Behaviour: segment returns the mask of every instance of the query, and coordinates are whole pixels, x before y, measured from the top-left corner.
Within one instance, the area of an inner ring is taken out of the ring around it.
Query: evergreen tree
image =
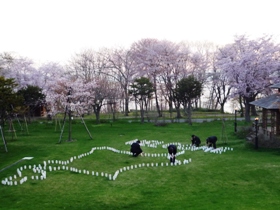
[[[4,77],[0,76],[0,121],[1,119],[0,123],[2,127],[4,127],[5,121],[12,113],[13,106],[15,106],[19,105],[21,101],[21,97],[19,97],[15,91],[14,91],[17,85],[14,80],[15,79],[5,79]]]
[[[191,119],[191,113],[192,115],[191,109],[193,100],[199,98],[202,92],[202,83],[195,79],[195,77],[191,75],[178,81],[176,87],[174,96],[178,102],[182,105],[183,105],[185,113],[187,114],[187,120],[189,124],[192,124]]]
[[[135,79],[134,83],[131,86],[130,94],[131,94],[135,97],[136,101],[138,101],[140,105],[141,121],[142,124],[144,121],[144,113],[145,109],[147,112],[148,103],[152,96],[152,94],[154,91],[153,85],[148,78],[144,77],[142,77],[138,79]]]

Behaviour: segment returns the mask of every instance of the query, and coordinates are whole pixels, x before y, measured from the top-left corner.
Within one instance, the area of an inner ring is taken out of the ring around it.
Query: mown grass
[[[205,118],[220,119],[225,118],[230,119],[234,119],[234,113],[222,113],[218,110],[198,109],[192,111],[192,119],[201,119]],[[162,117],[158,117],[158,112],[156,111],[151,111],[145,112],[145,119],[146,121],[149,117],[149,120],[177,120],[176,116],[177,116],[175,109],[171,112],[167,111],[162,111]],[[119,120],[120,119],[125,119],[134,121],[136,120],[140,121],[141,116],[140,115],[140,111],[131,110],[128,114],[128,116],[124,116],[123,113],[117,112],[115,114],[115,118]],[[111,113],[103,113],[99,116],[101,120],[109,121],[113,121],[113,114]],[[95,119],[95,115],[85,115],[84,117],[87,119]],[[184,112],[182,109],[181,114],[182,119],[186,119],[186,115],[185,117]],[[240,117],[240,113],[238,113],[236,117]],[[61,115],[59,115],[60,118],[64,117]]]
[[[165,143],[178,142],[185,144],[190,144],[190,135],[195,134],[201,138],[203,145],[207,136],[214,135],[218,137],[218,147],[226,146],[234,149],[221,154],[216,154],[200,151],[187,151],[177,158],[181,160],[192,158],[192,163],[178,166],[142,167],[120,173],[114,182],[105,177],[88,175],[63,170],[47,172],[47,180],[33,180],[29,177],[35,174],[30,170],[23,170],[23,175],[28,177],[28,181],[21,185],[13,186],[0,185],[0,209],[94,209],[114,210],[121,209],[238,209],[278,209],[280,202],[280,176],[280,151],[276,149],[256,149],[243,139],[238,139],[234,133],[233,121],[226,121],[224,140],[221,139],[222,133],[222,121],[215,121],[208,123],[195,123],[191,126],[184,123],[167,124],[166,126],[156,126],[151,123],[142,124],[125,120],[115,121],[112,125],[108,123],[97,125],[91,120],[87,120],[87,125],[93,137],[91,140],[83,124],[76,119],[72,134],[74,141],[67,143],[67,123],[66,125],[62,143],[58,144],[60,132],[55,130],[54,124],[49,124],[44,121],[37,121],[29,125],[29,135],[23,132],[17,131],[17,139],[11,140],[11,134],[6,133],[9,153],[5,152],[2,142],[0,144],[0,170],[25,157],[34,157],[34,159],[22,161],[0,173],[0,180],[16,174],[16,169],[25,165],[43,164],[43,161],[52,160],[68,160],[72,157],[88,152],[94,147],[109,146],[121,150],[129,150],[129,146],[124,143],[134,139],[159,140]],[[113,174],[119,169],[125,166],[137,165],[141,163],[155,163],[168,162],[167,157],[140,157],[134,158],[128,155],[115,153],[107,150],[96,150],[92,154],[72,162],[67,166],[76,168]],[[145,153],[167,153],[161,146],[157,148],[143,147]]]

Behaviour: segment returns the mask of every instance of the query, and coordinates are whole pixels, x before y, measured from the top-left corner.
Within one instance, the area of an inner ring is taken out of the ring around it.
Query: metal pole
[[[256,118],[255,119],[255,129],[256,133],[255,142],[255,148],[258,149],[258,120],[260,119]]]
[[[0,125],[1,134],[3,141],[6,153],[7,151],[8,153],[8,151],[5,138],[4,137],[3,131],[1,126]]]
[[[235,120],[234,127],[234,131],[237,132],[237,110],[235,108]]]

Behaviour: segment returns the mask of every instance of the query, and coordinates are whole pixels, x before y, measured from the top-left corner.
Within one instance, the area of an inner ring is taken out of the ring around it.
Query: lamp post
[[[255,149],[258,149],[258,122],[259,120],[256,116],[255,121],[255,130],[256,134],[255,139]]]
[[[235,118],[234,127],[234,131],[237,132],[237,109],[235,109]]]

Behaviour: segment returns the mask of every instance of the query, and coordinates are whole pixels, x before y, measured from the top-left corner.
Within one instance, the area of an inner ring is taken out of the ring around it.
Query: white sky
[[[276,40],[280,42],[280,19],[279,15],[280,5],[280,0],[0,0],[0,52],[14,52],[21,56],[30,58],[36,63],[42,63],[50,61],[65,63],[76,53],[89,48],[97,50],[103,47],[128,47],[134,42],[144,38],[150,38],[165,39],[176,42],[185,41],[209,41],[218,44],[232,43],[235,35],[245,34],[252,38],[260,37],[265,34],[273,35]]]

